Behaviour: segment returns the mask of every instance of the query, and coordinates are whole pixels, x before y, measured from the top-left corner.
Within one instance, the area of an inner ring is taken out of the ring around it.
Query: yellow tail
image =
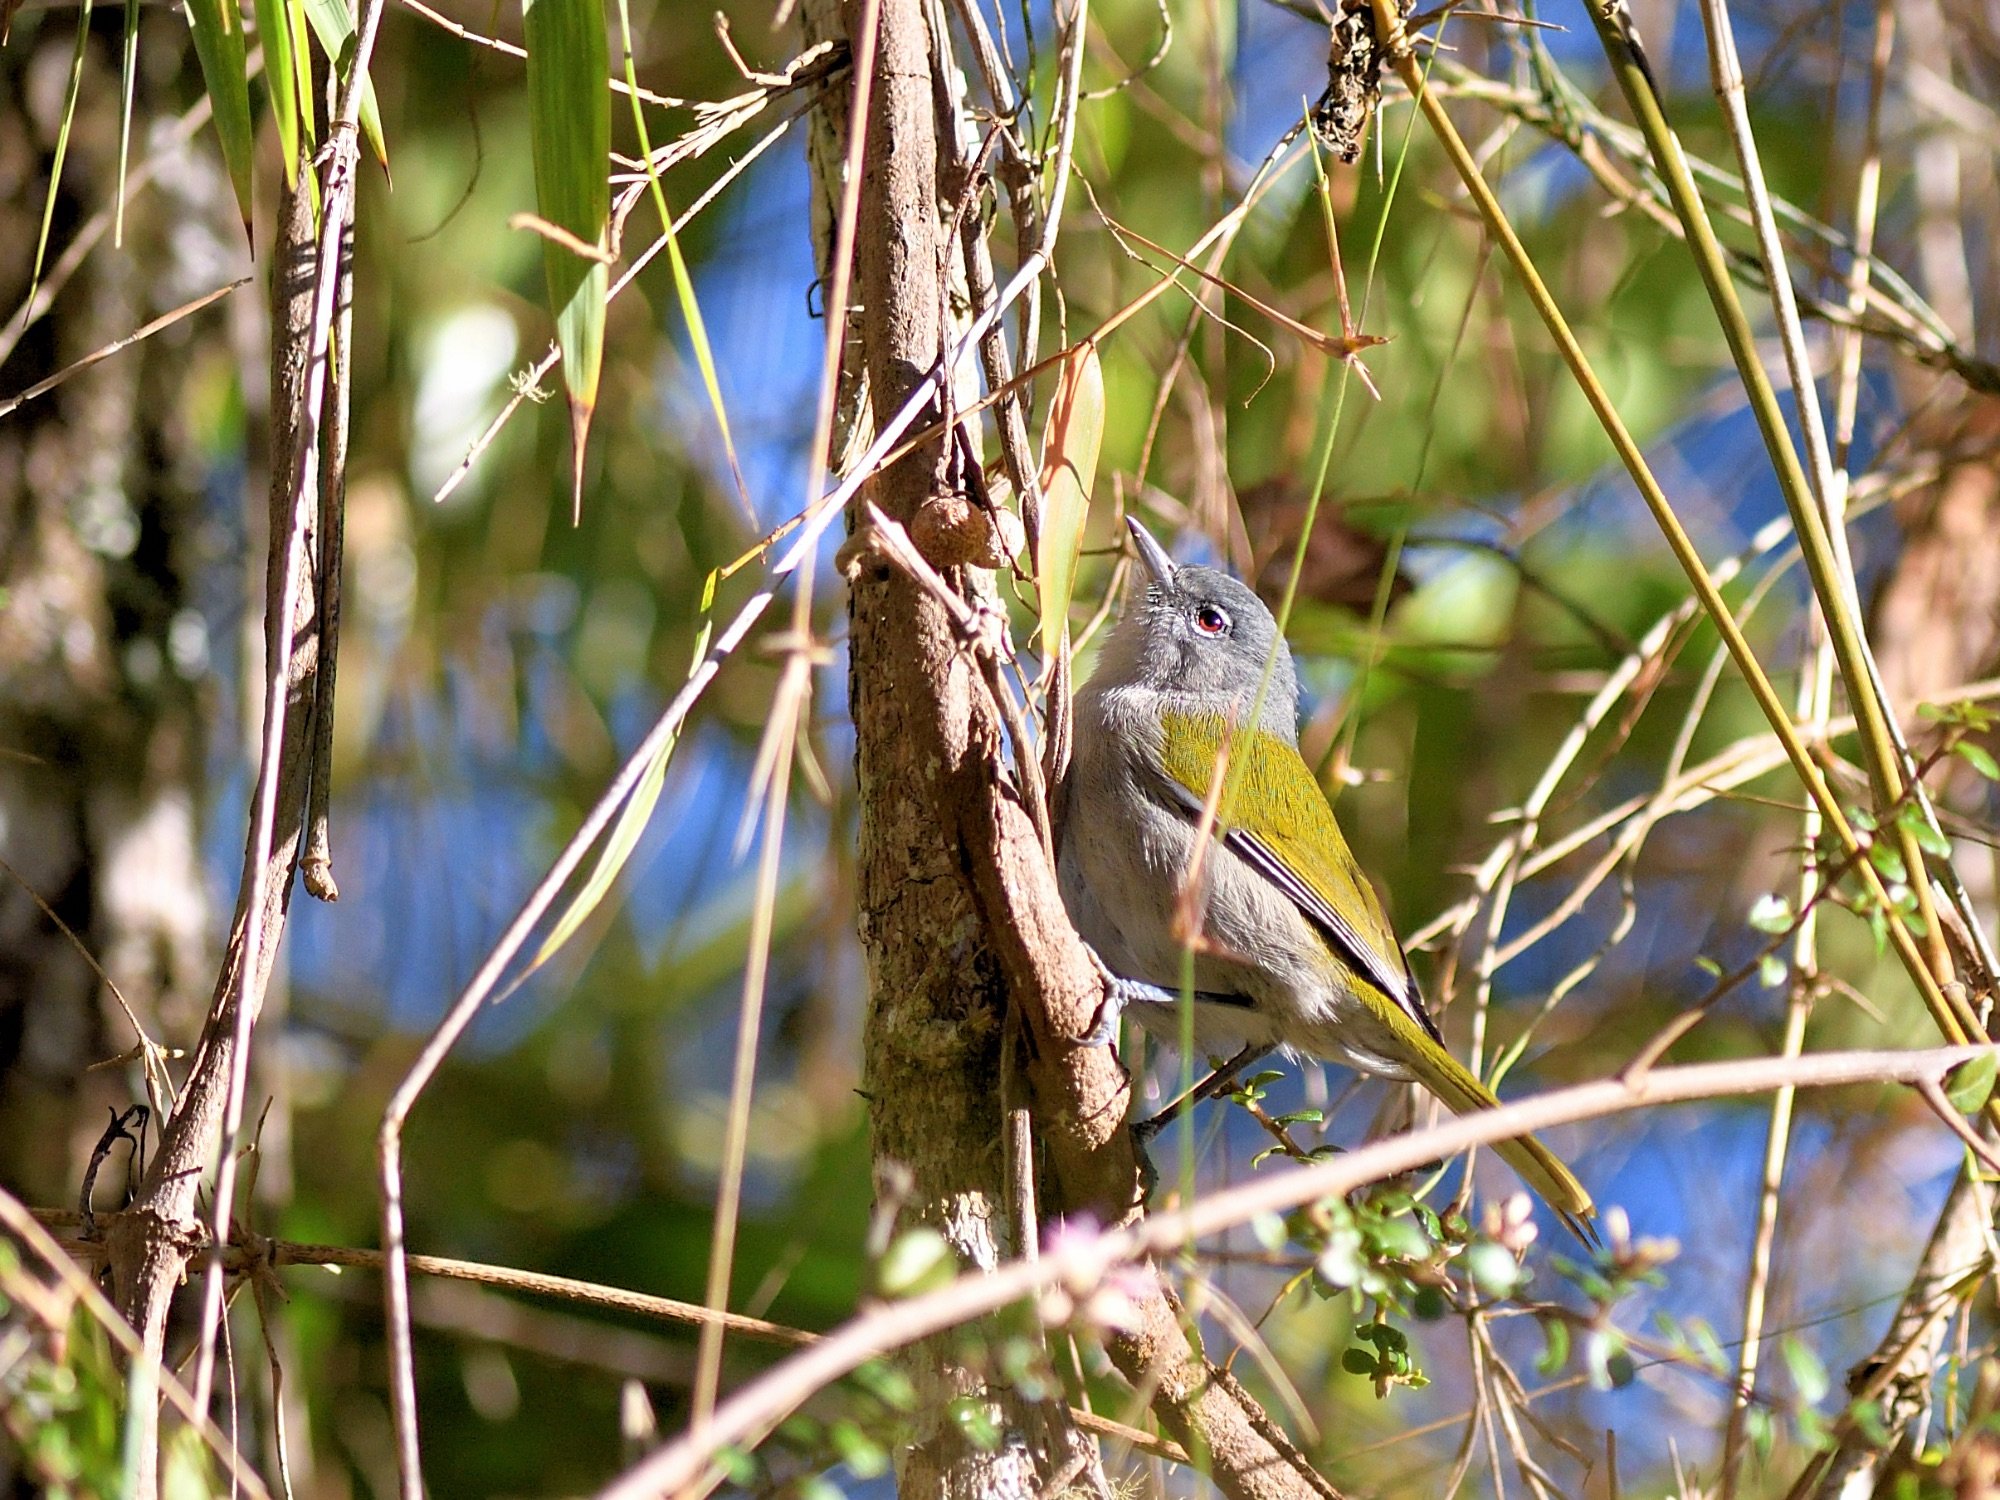
[[[1594,1201],[1569,1168],[1534,1136],[1524,1136],[1495,1143],[1494,1149],[1563,1220],[1568,1228],[1587,1244],[1598,1243],[1593,1223]],[[1451,1055],[1437,1046],[1419,1050],[1407,1059],[1420,1081],[1449,1108],[1460,1114],[1498,1107],[1498,1098]]]

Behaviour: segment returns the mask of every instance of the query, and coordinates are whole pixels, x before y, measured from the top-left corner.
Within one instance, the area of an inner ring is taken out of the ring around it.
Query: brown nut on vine
[[[934,496],[919,507],[909,526],[910,537],[925,560],[938,569],[967,565],[995,569],[1007,562],[1007,555],[992,515],[981,510],[963,495]]]

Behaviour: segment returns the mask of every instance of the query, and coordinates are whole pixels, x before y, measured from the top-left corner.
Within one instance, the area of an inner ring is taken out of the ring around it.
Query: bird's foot
[[[1120,1019],[1127,1006],[1137,1004],[1174,1004],[1177,998],[1172,992],[1145,982],[1126,978],[1113,972],[1092,946],[1086,944],[1085,948],[1104,985],[1104,994],[1091,1028],[1079,1041],[1080,1046],[1089,1048],[1109,1045],[1116,1039]]]

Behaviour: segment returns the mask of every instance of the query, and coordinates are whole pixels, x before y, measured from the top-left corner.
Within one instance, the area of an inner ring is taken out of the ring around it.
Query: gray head
[[[1296,737],[1298,686],[1291,654],[1266,606],[1247,586],[1215,568],[1176,564],[1136,518],[1127,519],[1145,575],[1144,593],[1130,598],[1093,675],[1093,686],[1144,687],[1190,700],[1190,706],[1223,714],[1248,712],[1275,642],[1276,655],[1261,717],[1263,729],[1294,741]]]

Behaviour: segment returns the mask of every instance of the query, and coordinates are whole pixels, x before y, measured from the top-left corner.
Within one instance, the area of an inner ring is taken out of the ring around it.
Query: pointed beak
[[[1136,517],[1128,515],[1126,521],[1141,561],[1152,582],[1163,587],[1170,587],[1174,581],[1176,566],[1166,551]]]

